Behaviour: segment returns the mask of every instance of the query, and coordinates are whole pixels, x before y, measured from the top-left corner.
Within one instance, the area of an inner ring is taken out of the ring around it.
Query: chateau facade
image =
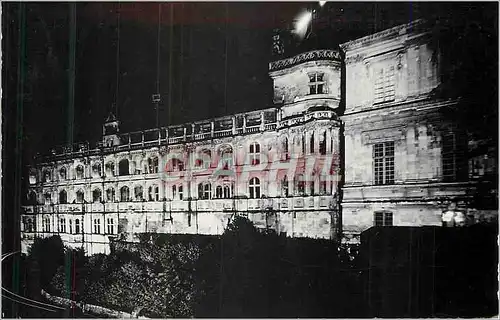
[[[53,151],[51,155],[39,158],[29,170],[29,191],[21,220],[22,250],[26,251],[34,238],[59,234],[67,246],[84,248],[87,254],[108,253],[112,239],[133,239],[137,234],[150,232],[167,233],[221,234],[234,214],[245,215],[259,228],[273,230],[283,236],[320,238],[356,244],[362,231],[375,225],[414,226],[443,224],[443,214],[450,211],[465,212],[474,184],[467,181],[467,163],[463,161],[468,141],[458,127],[442,118],[440,110],[457,102],[437,99],[430,94],[439,84],[439,54],[430,44],[430,37],[421,20],[343,44],[340,50],[318,50],[303,53],[291,58],[270,62],[269,72],[274,84],[274,107],[262,110],[134,133],[120,133],[118,120],[111,113],[104,124],[102,141],[95,147],[81,144]]]

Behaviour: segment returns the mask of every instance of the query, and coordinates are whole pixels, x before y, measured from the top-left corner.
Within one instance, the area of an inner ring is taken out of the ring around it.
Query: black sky
[[[391,3],[331,2],[320,8],[317,2],[271,3],[244,2],[240,3],[193,2],[181,3],[89,3],[77,2],[76,7],[76,48],[75,93],[73,134],[75,141],[87,140],[94,142],[100,138],[102,121],[115,103],[123,132],[155,127],[156,113],[151,102],[151,95],[155,92],[157,73],[162,100],[159,113],[159,125],[165,125],[213,117],[238,112],[270,107],[272,85],[267,73],[268,63],[271,59],[271,35],[274,28],[287,29],[301,10],[312,7],[319,11],[315,27],[315,34],[308,42],[285,49],[287,55],[312,47],[335,47],[340,43],[419,18],[467,19],[485,24],[495,21],[496,6],[473,3]],[[53,146],[66,143],[69,107],[68,90],[68,70],[70,33],[69,24],[70,5],[66,3],[45,3],[26,3],[26,62],[25,97],[23,105],[24,125],[24,152],[28,159],[36,152],[44,152]],[[21,39],[18,34],[18,4],[3,4],[4,49],[10,60],[6,71],[9,97],[16,98],[17,50]],[[7,107],[16,106],[17,99],[5,100]],[[157,65],[157,45],[159,41],[160,45],[159,69]]]

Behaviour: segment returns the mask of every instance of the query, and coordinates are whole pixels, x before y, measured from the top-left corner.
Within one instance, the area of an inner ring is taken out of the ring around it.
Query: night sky
[[[285,29],[291,26],[295,17],[305,8],[316,8],[319,12],[311,38],[305,42],[297,42],[285,49],[287,55],[312,47],[335,47],[340,43],[438,12],[448,13],[450,5],[414,3],[328,3],[321,9],[317,2],[301,3],[258,3],[254,2],[232,3],[177,3],[76,3],[76,56],[74,122],[74,141],[88,140],[92,143],[100,139],[102,121],[116,102],[122,132],[153,128],[156,123],[156,114],[150,98],[156,89],[157,70],[159,70],[159,86],[162,97],[159,114],[159,124],[163,126],[271,106],[272,84],[267,73],[268,63],[271,59],[271,42],[273,28]],[[26,34],[27,66],[25,83],[23,152],[28,160],[36,152],[45,152],[53,146],[66,143],[69,111],[68,92],[68,71],[70,30],[69,3],[31,3],[26,5]],[[2,11],[11,19],[3,19],[11,68],[7,71],[10,85],[15,85],[17,69],[18,23],[16,4],[10,4]],[[10,97],[16,97],[16,86],[11,86]],[[157,58],[158,38],[160,43],[159,68]],[[14,99],[7,102],[8,107],[17,103]]]

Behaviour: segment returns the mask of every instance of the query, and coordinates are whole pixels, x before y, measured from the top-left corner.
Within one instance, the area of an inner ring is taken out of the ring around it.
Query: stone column
[[[214,121],[211,121],[211,137],[215,136],[214,135]]]
[[[332,137],[331,129],[327,129],[326,132],[326,154],[332,154],[332,141],[331,137]]]
[[[265,127],[264,120],[265,122],[265,114],[262,110],[261,115],[261,121],[260,130],[263,131],[264,131]]]
[[[183,139],[185,142],[186,139],[187,129],[184,125],[183,130]]]
[[[243,118],[243,132],[246,132],[246,116],[244,113]]]
[[[236,134],[236,120],[235,116],[232,116],[232,133],[233,135]]]

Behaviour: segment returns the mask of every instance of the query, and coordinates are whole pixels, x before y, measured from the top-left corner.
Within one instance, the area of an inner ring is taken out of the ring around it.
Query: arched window
[[[102,193],[100,189],[99,188],[95,188],[97,189],[94,189],[93,194],[93,202],[101,202],[102,200]]]
[[[282,196],[287,197],[289,196],[289,192],[288,177],[285,175],[282,180],[281,184]]]
[[[216,189],[216,198],[222,198],[223,196],[223,190],[222,186],[217,186]]]
[[[326,177],[322,176],[320,178],[319,189],[320,187],[319,191],[320,195],[324,195],[328,194]]]
[[[77,219],[75,221],[75,232],[76,234],[80,233],[80,221],[81,220]]]
[[[314,142],[315,140],[314,133],[311,133],[310,140],[310,153],[314,153]]]
[[[295,190],[296,194],[300,195],[304,195],[305,191],[305,184],[304,177],[302,174],[298,174],[295,178]]]
[[[211,184],[209,183],[200,183],[198,186],[198,194],[200,199],[210,199],[211,197]]]
[[[158,171],[158,157],[148,158],[148,173],[157,173]]]
[[[114,176],[115,174],[115,166],[113,162],[108,162],[109,163],[106,163],[105,167],[107,177],[108,176]]]
[[[150,185],[148,189],[148,197],[149,201],[159,201],[159,189],[158,185]],[[175,188],[171,189],[174,190],[174,189]],[[175,195],[174,196],[175,198]]]
[[[115,200],[115,189],[113,188],[108,188],[106,192],[107,196],[107,201],[112,202],[116,201]]]
[[[78,190],[76,193],[76,202],[79,203],[83,203],[85,201],[84,196],[84,192],[82,190]]]
[[[253,177],[255,178],[250,179],[249,184],[249,197],[252,198],[260,198],[260,181],[257,177]]]
[[[59,176],[61,180],[63,180],[67,179],[67,172],[65,167],[61,167],[59,171]]]
[[[61,190],[59,193],[59,203],[62,204],[66,204],[67,202],[67,192],[65,190]]]
[[[28,218],[27,223],[27,232],[33,232],[33,222],[31,218]]]
[[[92,172],[94,177],[99,177],[101,174],[101,164],[99,163],[94,163],[94,165],[92,167]]]
[[[34,170],[29,173],[29,183],[32,184],[36,184],[37,182],[37,176],[35,171]]]
[[[227,199],[230,198],[231,198],[231,191],[229,186],[225,184],[223,192],[223,197]]]
[[[134,197],[136,201],[142,201],[143,199],[143,187],[139,185],[136,185],[134,189]]]
[[[31,205],[36,205],[37,203],[37,198],[36,191],[35,193],[32,189],[28,194],[28,203]]]
[[[172,166],[171,171],[184,171],[184,164],[182,160],[175,158],[174,157],[171,161]]]
[[[232,167],[233,161],[233,150],[230,146],[226,146],[226,147],[221,148],[220,153],[222,169],[225,170],[227,170]]]
[[[128,159],[122,159],[119,163],[119,176],[129,175],[129,163]]]
[[[201,155],[202,157],[202,166],[204,169],[208,169],[210,167],[212,158],[211,155],[211,151],[206,149],[204,150],[203,150]]]
[[[78,165],[75,170],[76,174],[76,179],[83,179],[84,177],[84,169],[82,165]]]
[[[254,142],[255,143],[250,144],[249,148],[249,152],[250,160],[251,165],[256,165],[260,164],[260,146],[258,143]]]
[[[51,204],[51,194],[47,192],[47,193],[44,194],[44,203],[47,204]]]
[[[288,139],[286,136],[282,141],[282,159],[284,160],[288,160],[290,158],[289,151],[289,144]]]
[[[174,185],[172,187],[172,198],[175,199],[177,195],[177,187],[178,186]]]
[[[123,186],[120,190],[120,200],[123,202],[129,201],[130,197],[129,188],[127,186]]]
[[[45,171],[44,169],[44,175],[43,173],[44,181],[45,182],[50,182],[52,177],[51,178],[51,174],[50,170],[46,169]]]
[[[326,155],[326,131],[324,131],[320,136],[319,151],[321,155]]]

